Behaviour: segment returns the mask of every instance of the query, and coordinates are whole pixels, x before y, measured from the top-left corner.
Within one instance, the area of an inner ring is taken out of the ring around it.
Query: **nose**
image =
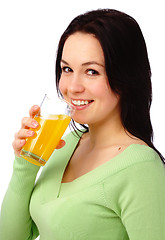
[[[73,94],[79,93],[83,93],[85,89],[84,83],[82,78],[80,76],[76,75],[74,75],[70,80],[68,86],[68,92],[72,93]]]

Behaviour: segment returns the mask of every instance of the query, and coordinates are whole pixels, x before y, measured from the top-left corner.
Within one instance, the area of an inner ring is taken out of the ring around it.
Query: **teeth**
[[[86,105],[90,102],[86,100],[85,101],[81,100],[83,101],[79,100],[72,100],[72,103],[77,106],[78,106]]]

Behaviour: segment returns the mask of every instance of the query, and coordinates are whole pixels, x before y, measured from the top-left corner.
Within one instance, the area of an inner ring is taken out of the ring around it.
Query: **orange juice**
[[[40,166],[45,164],[56,147],[65,131],[71,119],[69,116],[65,115],[49,115],[46,117],[39,116],[34,118],[39,124],[39,126],[36,130],[32,129],[35,133],[36,134],[32,137],[28,138],[26,143],[23,148],[21,154],[22,157],[32,163]]]

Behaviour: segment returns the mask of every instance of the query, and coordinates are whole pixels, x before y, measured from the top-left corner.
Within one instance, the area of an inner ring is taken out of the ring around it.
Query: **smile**
[[[72,104],[76,106],[82,106],[87,105],[92,102],[94,101],[92,100],[71,100]]]

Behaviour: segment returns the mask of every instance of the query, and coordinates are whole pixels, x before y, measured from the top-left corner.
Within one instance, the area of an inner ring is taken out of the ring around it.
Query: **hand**
[[[34,120],[34,116],[38,114],[40,114],[40,107],[38,105],[33,105],[29,111],[29,117],[24,117],[22,120],[21,125],[21,129],[15,134],[15,138],[12,145],[13,145],[14,151],[16,156],[20,156],[21,151],[26,142],[26,138],[31,137],[34,135],[34,131],[30,130],[32,129],[36,129],[38,126],[38,122]]]
[[[30,109],[29,113],[29,117],[25,117],[22,119],[21,128],[15,135],[15,138],[12,145],[13,145],[14,151],[16,156],[20,156],[21,151],[26,142],[26,138],[31,137],[36,133],[30,129],[36,129],[38,126],[38,122],[34,120],[34,116],[38,114],[40,114],[40,107],[38,105],[35,105]],[[64,140],[60,140],[56,148],[56,149],[60,149],[61,148],[65,145],[65,141]]]

